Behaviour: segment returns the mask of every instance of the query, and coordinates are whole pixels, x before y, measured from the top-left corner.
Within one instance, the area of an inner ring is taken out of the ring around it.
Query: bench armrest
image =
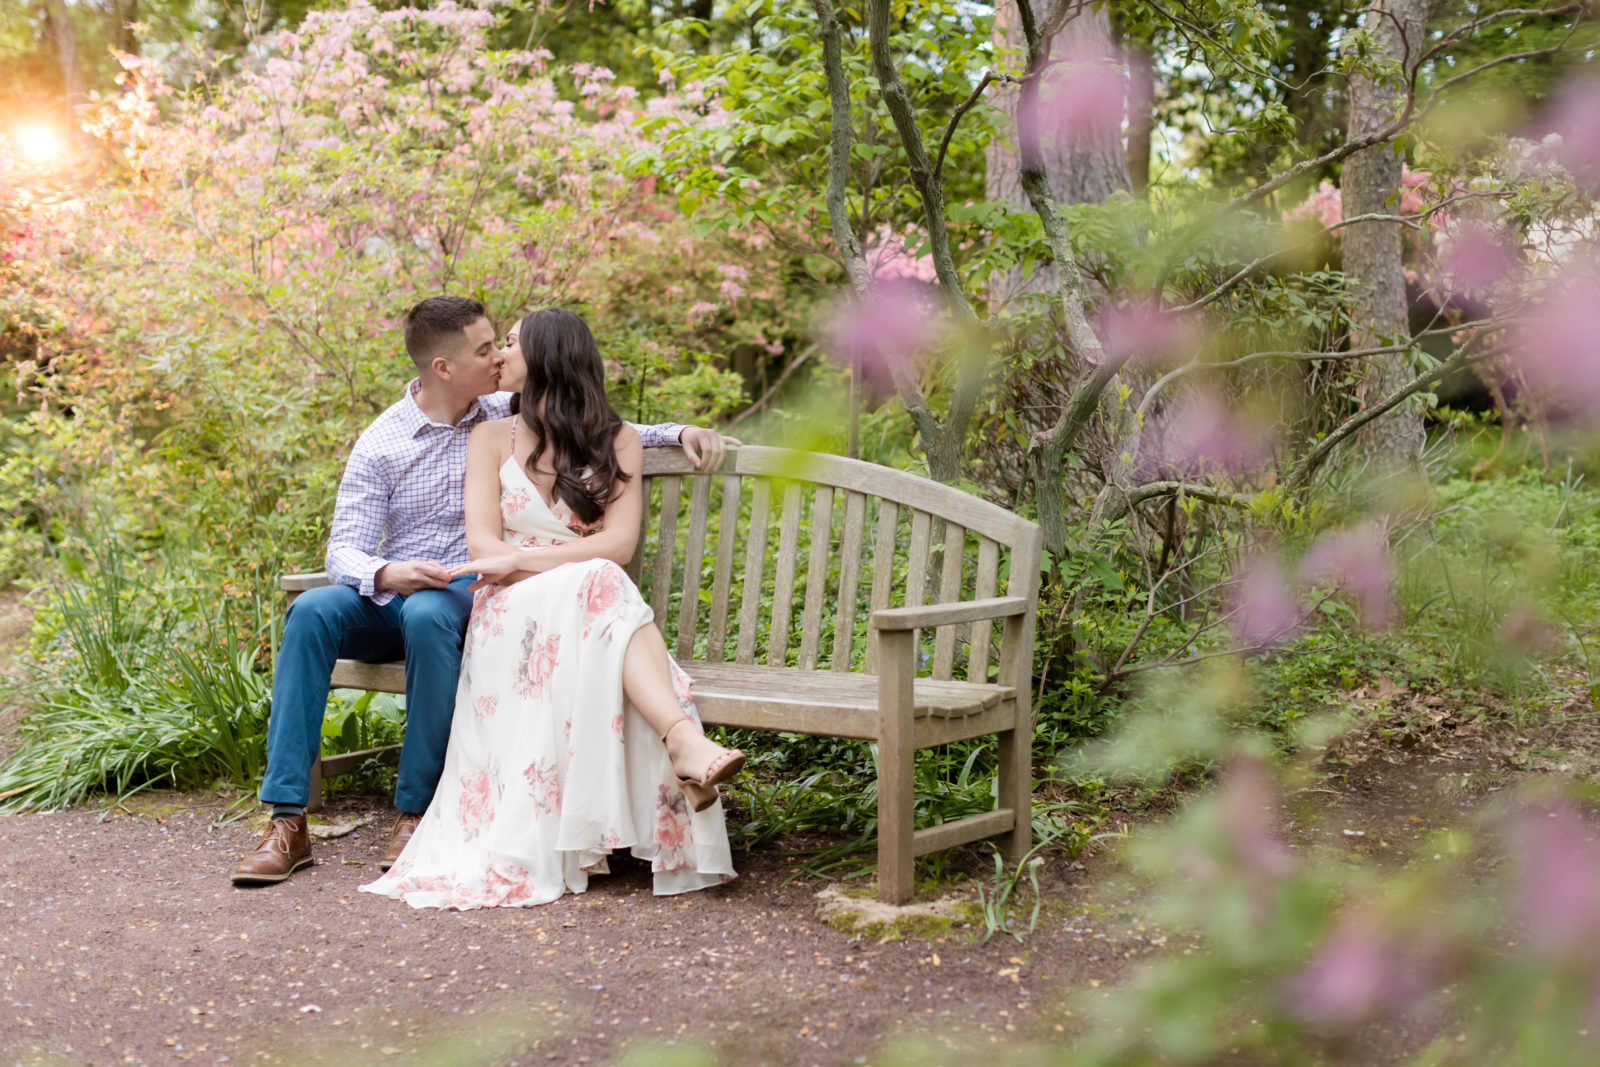
[[[870,616],[871,628],[882,631],[903,631],[966,622],[1018,616],[1024,614],[1028,607],[1028,599],[1023,597],[994,597],[970,601],[876,610]]]
[[[324,572],[307,573],[283,575],[280,579],[280,589],[286,592],[298,593],[332,584]]]

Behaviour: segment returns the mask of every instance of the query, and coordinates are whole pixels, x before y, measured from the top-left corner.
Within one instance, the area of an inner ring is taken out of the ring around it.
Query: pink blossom
[[[907,281],[933,285],[937,280],[937,272],[930,254],[915,256],[909,252],[904,238],[894,234],[886,227],[881,227],[863,250],[863,257],[873,278],[879,281]]]
[[[1265,647],[1281,642],[1299,626],[1303,617],[1302,609],[1291,594],[1282,563],[1274,556],[1263,553],[1244,561],[1236,573],[1233,594],[1233,626],[1241,644],[1251,647]]]
[[[893,389],[893,367],[915,365],[925,354],[934,339],[934,308],[927,288],[905,281],[885,281],[873,285],[865,295],[841,304],[826,332],[838,357],[851,365],[860,367],[863,382],[886,394]]]
[[[1097,329],[1107,356],[1113,359],[1130,359],[1153,364],[1170,362],[1188,356],[1200,339],[1191,321],[1161,310],[1149,299],[1110,303],[1097,313]]]
[[[1427,994],[1430,985],[1426,971],[1414,948],[1386,937],[1376,921],[1363,911],[1344,915],[1309,966],[1286,987],[1291,1002],[1303,1017],[1333,1028],[1357,1027],[1378,1017],[1403,1015]]]
[[[713,314],[717,311],[717,304],[701,301],[692,305],[687,312],[687,318],[691,324],[697,323]]]
[[[719,290],[724,299],[730,302],[736,301],[743,293],[743,289],[736,281],[730,280],[725,280],[719,284]]]
[[[1387,546],[1385,533],[1380,523],[1370,522],[1323,536],[1307,551],[1300,561],[1300,577],[1309,584],[1324,584],[1349,592],[1355,597],[1364,623],[1370,627],[1383,628],[1394,623],[1396,611],[1393,595],[1395,565]]]
[[[1162,435],[1161,466],[1168,470],[1190,475],[1221,471],[1238,473],[1261,467],[1271,456],[1271,441],[1251,420],[1227,405],[1217,393],[1206,391],[1193,394],[1180,403]]]
[[[1537,955],[1564,960],[1576,956],[1593,962],[1600,949],[1600,854],[1584,821],[1570,807],[1529,807],[1513,822],[1512,835],[1519,862],[1516,886],[1516,913],[1526,931],[1528,947]]]
[[[1552,296],[1530,312],[1516,338],[1516,362],[1531,389],[1544,404],[1550,416],[1592,422],[1600,418],[1600,346],[1594,342],[1600,335],[1600,271],[1584,268],[1556,287]]]
[[[1126,92],[1126,79],[1121,56],[1081,50],[1066,56],[1060,64],[1049,72],[1039,86],[1036,96],[1025,102],[1017,117],[1019,133],[1025,140],[1048,135],[1067,140],[1092,137],[1120,129],[1123,118]]]
[[[1551,112],[1549,125],[1560,141],[1552,143],[1554,157],[1569,171],[1581,180],[1600,180],[1600,77],[1582,76],[1570,79],[1560,91]]]
[[[1515,262],[1515,250],[1504,236],[1493,228],[1479,224],[1466,224],[1448,234],[1444,242],[1444,249],[1439,258],[1445,284],[1457,292],[1475,292],[1492,287],[1508,273]]]
[[[1244,875],[1254,881],[1271,881],[1287,875],[1295,868],[1293,858],[1275,832],[1273,815],[1278,799],[1276,791],[1259,761],[1251,759],[1236,763],[1228,773],[1220,796],[1222,828],[1233,860]]]

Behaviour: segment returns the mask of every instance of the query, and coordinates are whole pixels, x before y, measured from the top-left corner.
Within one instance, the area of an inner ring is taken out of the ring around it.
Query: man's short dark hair
[[[486,316],[486,309],[480,301],[458,296],[435,296],[424,299],[409,310],[405,318],[404,331],[405,346],[413,361],[420,367],[424,367],[438,354],[441,347],[463,334],[467,327]]]

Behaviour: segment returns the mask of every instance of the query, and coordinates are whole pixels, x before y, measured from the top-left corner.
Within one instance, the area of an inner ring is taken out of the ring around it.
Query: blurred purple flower
[[[1547,141],[1556,160],[1582,182],[1600,181],[1600,79],[1593,76],[1581,76],[1570,79],[1557,94],[1547,122],[1551,132],[1559,137],[1559,142]]]
[[[1393,942],[1370,915],[1357,911],[1345,914],[1309,966],[1287,985],[1288,996],[1298,1014],[1328,1027],[1341,1029],[1359,1026],[1377,1017],[1403,1015],[1428,993],[1429,982],[1412,946]]]
[[[1233,410],[1214,392],[1198,392],[1185,399],[1173,414],[1162,435],[1161,466],[1166,470],[1186,475],[1222,471],[1237,473],[1261,467],[1271,458],[1271,441],[1248,418]]]
[[[869,390],[886,395],[894,391],[892,367],[898,365],[916,365],[934,340],[934,302],[927,287],[900,278],[877,281],[864,295],[850,299],[840,305],[826,331],[837,357],[851,366],[860,365],[863,383]]]
[[[1121,130],[1126,94],[1126,80],[1122,58],[1114,54],[1079,49],[1070,52],[1046,72],[1034,97],[1025,100],[1018,114],[1019,134],[1024,138],[1051,135],[1059,139],[1070,141]]]
[[[1439,260],[1445,285],[1453,291],[1469,293],[1491,288],[1508,274],[1516,262],[1516,251],[1511,242],[1496,229],[1480,224],[1466,224],[1449,234]]]
[[[1600,273],[1592,268],[1578,270],[1556,289],[1550,298],[1531,311],[1515,339],[1516,358],[1531,390],[1542,400],[1548,417],[1590,422],[1600,419],[1600,334]]]
[[[1257,760],[1246,759],[1235,763],[1228,773],[1221,794],[1221,820],[1231,859],[1248,878],[1258,881],[1278,879],[1292,872],[1295,863],[1287,848],[1274,832],[1273,813],[1276,809],[1278,796],[1265,770]]]
[[[1568,806],[1530,807],[1519,814],[1512,828],[1514,844],[1520,855],[1516,913],[1526,930],[1528,946],[1539,955],[1565,960],[1576,956],[1593,962],[1600,949],[1600,854],[1584,821]]]
[[[1308,550],[1300,561],[1300,576],[1307,584],[1325,584],[1348,592],[1355,597],[1363,622],[1371,628],[1385,628],[1395,622],[1396,610],[1393,594],[1395,565],[1387,546],[1384,528],[1376,521],[1325,535]]]
[[[1128,359],[1142,363],[1158,365],[1177,361],[1190,355],[1199,342],[1198,334],[1191,320],[1158,309],[1150,300],[1140,300],[1106,305],[1096,316],[1096,326],[1107,356],[1113,359]]]
[[[1302,610],[1291,594],[1281,562],[1273,555],[1262,553],[1244,561],[1235,575],[1232,624],[1239,641],[1247,647],[1265,647],[1279,643],[1296,629],[1302,621]]]

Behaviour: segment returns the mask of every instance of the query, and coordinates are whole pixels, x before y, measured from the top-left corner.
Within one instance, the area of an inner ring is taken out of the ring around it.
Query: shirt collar
[[[411,436],[415,437],[431,426],[450,430],[456,428],[431,419],[417,404],[415,397],[420,387],[420,378],[413,378],[406,387],[402,413]],[[457,426],[469,426],[480,420],[484,414],[481,398],[475,398],[461,419]]]

